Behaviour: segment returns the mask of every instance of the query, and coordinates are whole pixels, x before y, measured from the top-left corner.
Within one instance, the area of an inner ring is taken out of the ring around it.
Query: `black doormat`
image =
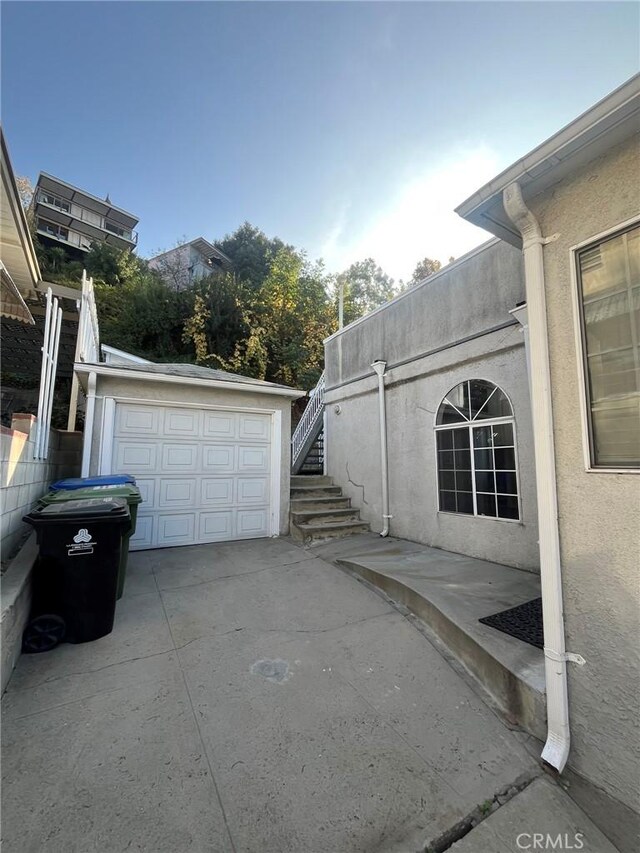
[[[507,634],[541,649],[544,648],[542,612],[542,598],[537,598],[523,604],[480,619],[479,622],[490,626]]]

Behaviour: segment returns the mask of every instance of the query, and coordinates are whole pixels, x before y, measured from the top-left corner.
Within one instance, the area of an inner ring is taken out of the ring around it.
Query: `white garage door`
[[[116,407],[115,432],[112,460],[114,472],[134,474],[144,502],[139,507],[136,534],[131,540],[132,550],[270,536],[271,415],[265,414],[119,403]]]

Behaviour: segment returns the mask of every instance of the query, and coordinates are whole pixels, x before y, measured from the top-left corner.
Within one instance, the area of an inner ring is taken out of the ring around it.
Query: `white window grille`
[[[516,521],[520,520],[520,513],[515,428],[512,406],[505,393],[492,383],[484,380],[468,380],[459,384],[448,393],[439,408],[436,420],[436,445],[438,480],[439,511]]]
[[[44,339],[42,349],[42,360],[34,456],[35,459],[46,459],[48,455],[53,399],[57,365],[58,351],[62,319],[62,309],[58,303],[58,299],[53,297],[51,288],[48,288],[46,296],[46,307]]]

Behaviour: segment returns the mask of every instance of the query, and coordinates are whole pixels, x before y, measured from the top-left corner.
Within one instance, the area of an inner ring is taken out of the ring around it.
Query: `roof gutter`
[[[160,374],[124,368],[115,368],[104,364],[76,363],[74,365],[74,371],[79,375],[94,374],[98,375],[111,376],[124,379],[196,386],[207,388],[212,388],[256,393],[298,399],[306,394],[303,390],[266,386],[248,383],[210,379],[203,379],[166,374]]]
[[[514,182],[504,189],[503,202],[505,211],[522,236],[531,366],[530,378],[539,528],[539,544],[544,636],[544,644],[548,734],[541,758],[559,772],[565,767],[570,749],[570,731],[566,660],[584,663],[582,657],[566,654],[558,518],[551,388],[547,326],[543,246],[556,240],[557,234],[544,238],[538,221],[524,203],[519,182]]]

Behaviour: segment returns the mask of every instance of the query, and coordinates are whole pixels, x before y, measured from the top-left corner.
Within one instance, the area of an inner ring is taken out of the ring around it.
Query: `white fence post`
[[[79,303],[79,319],[74,362],[94,362],[99,360],[99,329],[92,278],[87,278],[86,270],[83,270],[82,281],[82,291]],[[67,429],[73,430],[75,426],[79,385],[77,376],[74,371],[72,383]]]
[[[34,458],[39,459],[46,459],[48,454],[49,438],[59,342],[62,322],[62,309],[58,304],[58,299],[53,299],[51,288],[48,288],[46,298],[45,329],[42,350],[42,357],[35,445]]]

